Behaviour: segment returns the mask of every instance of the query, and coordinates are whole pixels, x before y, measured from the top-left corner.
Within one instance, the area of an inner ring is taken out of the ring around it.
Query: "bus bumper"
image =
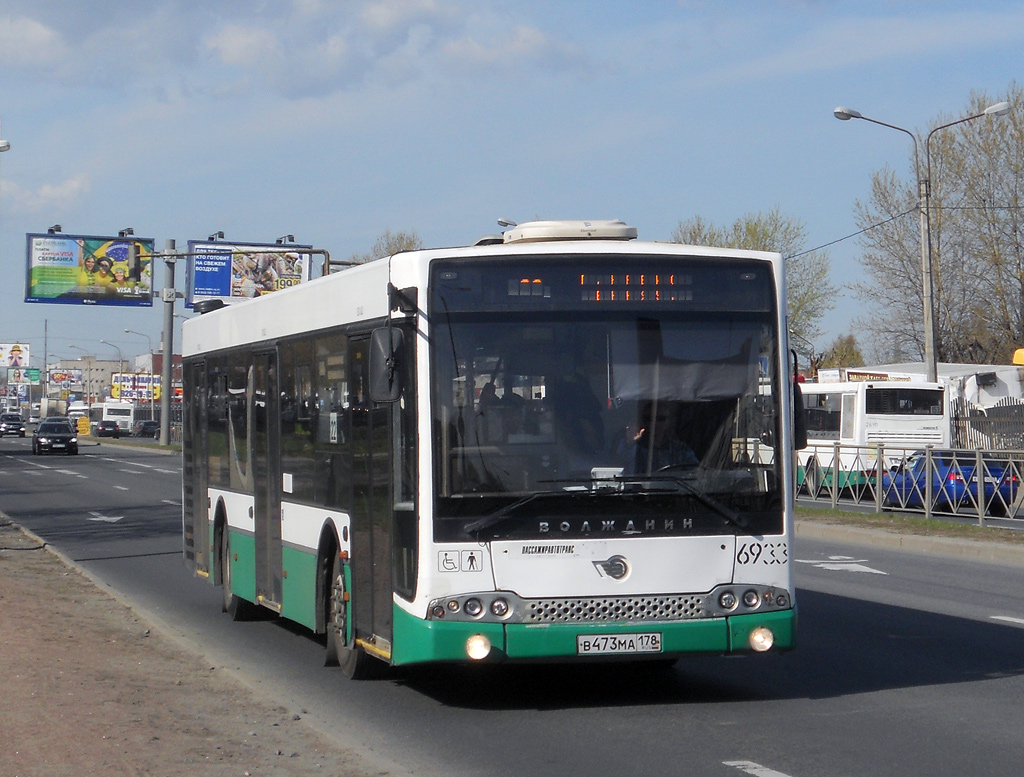
[[[787,651],[795,646],[796,611],[792,609],[727,617],[655,623],[571,624],[526,625],[479,622],[422,620],[396,607],[395,612],[392,663],[398,665],[426,662],[467,662],[472,660],[468,653],[471,639],[483,637],[490,646],[485,658],[477,660],[489,663],[550,660],[557,661],[620,658],[643,660],[661,657],[679,657],[689,654],[742,654],[755,652],[751,645],[751,635],[757,629],[768,629],[774,639],[769,652]],[[624,653],[580,656],[580,639],[660,633],[661,650],[655,653]]]

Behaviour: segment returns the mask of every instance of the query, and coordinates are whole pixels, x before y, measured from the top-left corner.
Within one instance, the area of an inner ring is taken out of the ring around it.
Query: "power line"
[[[853,238],[915,212],[919,209],[916,206],[908,210],[895,215],[890,218],[878,223],[869,226],[856,232],[799,253],[791,255],[785,257],[785,259],[793,259],[828,247]]]

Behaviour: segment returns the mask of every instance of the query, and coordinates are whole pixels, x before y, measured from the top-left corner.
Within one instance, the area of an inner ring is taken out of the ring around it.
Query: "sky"
[[[827,245],[836,286],[856,280],[860,269],[854,205],[869,198],[872,173],[888,167],[909,178],[912,146],[905,134],[862,121],[838,122],[832,112],[839,104],[914,132],[964,112],[973,92],[1001,99],[1024,65],[1024,5],[994,1],[672,0],[220,0],[0,0],[0,136],[12,146],[0,156],[0,263],[9,282],[0,285],[0,343],[30,343],[33,367],[55,358],[130,358],[160,343],[164,307],[110,308],[25,303],[25,234],[60,224],[66,234],[110,235],[130,226],[137,236],[184,244],[222,230],[228,241],[269,243],[289,234],[340,259],[367,252],[384,230],[415,231],[426,247],[461,245],[500,231],[496,219],[621,219],[638,228],[641,239],[668,240],[679,222],[697,216],[723,227],[746,215],[777,209],[805,225],[808,249]],[[861,305],[846,293],[826,318],[818,349],[854,329]],[[154,270],[155,287],[163,286],[162,262]]]

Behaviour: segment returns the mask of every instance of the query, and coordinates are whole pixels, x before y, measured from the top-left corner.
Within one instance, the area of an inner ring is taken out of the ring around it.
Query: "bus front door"
[[[372,403],[368,393],[368,339],[353,339],[350,372],[353,456],[352,551],[353,592],[352,596],[353,620],[357,637],[371,645],[380,657],[388,657],[391,651],[393,598],[390,549],[392,537],[390,450],[391,406]]]

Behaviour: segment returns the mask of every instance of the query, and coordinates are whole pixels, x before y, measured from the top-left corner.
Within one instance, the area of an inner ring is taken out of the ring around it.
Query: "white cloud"
[[[265,61],[268,55],[276,58],[279,53],[278,41],[270,31],[256,26],[228,24],[215,34],[208,36],[205,40],[206,47],[217,54],[223,63],[231,65],[253,66]]]
[[[40,214],[50,212],[60,212],[69,208],[87,195],[91,188],[91,181],[88,175],[81,173],[56,184],[44,184],[34,191],[24,189],[15,182],[4,179],[0,183],[5,206],[15,213],[24,214]]]
[[[702,71],[699,76],[704,85],[754,81],[863,65],[882,64],[891,60],[905,60],[919,55],[931,58],[937,55],[955,56],[954,52],[973,49],[982,44],[1016,43],[1019,39],[1019,30],[1024,27],[1024,13],[1015,9],[1004,14],[983,12],[938,13],[929,16],[911,15],[862,18],[841,18],[824,26],[815,26],[805,35],[795,35],[786,46],[778,47],[768,56],[747,58],[758,49],[751,47],[732,51],[738,61],[717,70]]]
[[[25,17],[18,17],[9,20],[4,24],[0,24],[0,62],[13,66],[49,66],[61,63],[66,58],[67,46],[59,34],[52,29],[33,19]]]
[[[367,26],[379,30],[388,30],[442,14],[443,10],[435,0],[377,0],[368,3],[359,14],[360,18]]]
[[[501,34],[485,40],[469,36],[447,43],[444,47],[444,53],[450,61],[473,69],[498,70],[517,69],[534,64],[544,64],[555,69],[575,68],[581,65],[585,59],[574,46],[554,40],[536,27],[517,26],[507,34]]]

